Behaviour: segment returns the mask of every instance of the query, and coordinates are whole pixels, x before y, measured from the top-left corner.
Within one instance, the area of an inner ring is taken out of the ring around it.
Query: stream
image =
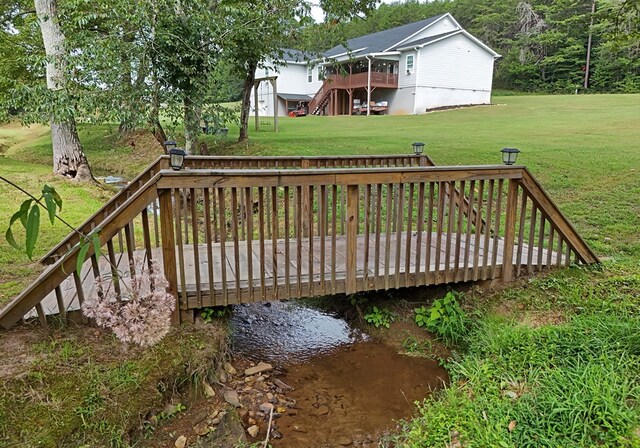
[[[234,356],[252,361],[271,363],[279,374],[277,378],[294,389],[286,393],[286,399],[296,405],[281,414],[274,422],[279,437],[269,441],[275,447],[372,446],[381,434],[394,429],[397,420],[410,417],[414,412],[414,401],[420,401],[448,381],[447,373],[436,361],[426,358],[401,355],[393,348],[352,327],[345,321],[333,315],[292,302],[275,302],[235,306],[230,323]]]

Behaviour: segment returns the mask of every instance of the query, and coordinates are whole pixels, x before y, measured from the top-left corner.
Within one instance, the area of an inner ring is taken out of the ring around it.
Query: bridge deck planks
[[[384,248],[388,236],[391,250],[387,272],[384,258],[378,259],[378,273],[388,272],[390,289],[418,284],[437,284],[436,272],[444,273],[446,264],[445,255],[449,253],[449,282],[461,282],[465,278],[464,260],[460,259],[457,271],[452,275],[457,242],[463,254],[467,246],[467,234],[454,232],[449,239],[450,248],[447,252],[447,234],[443,232],[439,245],[434,231],[429,239],[424,231],[419,239],[416,231],[411,234],[411,251],[406,251],[407,232],[380,235],[380,247]],[[194,246],[190,245],[184,248],[185,280],[189,307],[198,307],[196,280],[195,258],[199,260],[200,288],[203,306],[223,305],[222,264],[220,243],[213,243],[214,292],[210,292],[207,247],[203,244],[198,246],[199,257],[194,257]],[[293,256],[289,261],[289,291],[286,292],[285,239],[276,240],[277,283],[279,299],[297,297],[298,268],[302,282],[302,296],[308,295],[310,289],[309,278],[309,238],[303,238],[301,242],[301,262],[299,269]],[[227,291],[229,304],[253,301],[249,293],[249,281],[247,241],[240,241],[239,263],[240,271],[239,298],[236,291],[236,265],[233,240],[225,243],[225,259],[227,275]],[[255,240],[251,246],[252,258],[254,302],[262,300],[260,288],[260,268],[264,271],[266,300],[272,300],[276,296],[273,286],[273,258],[267,255],[261,264],[259,241]],[[367,263],[368,281],[365,286],[364,256],[366,243],[364,235],[358,235],[357,246],[357,290],[362,291],[375,290],[375,234],[369,236],[369,254]],[[321,289],[320,260],[320,237],[316,235],[313,239],[313,295],[332,294],[332,251],[325,250],[324,290]],[[495,277],[499,277],[503,258],[504,242],[502,238],[477,238],[472,232],[468,237],[470,254],[476,254],[475,242],[479,242],[478,257],[482,261],[487,246],[487,259],[493,259],[493,250],[497,247]],[[336,293],[344,293],[346,285],[346,237],[339,235],[336,239],[335,274]],[[549,255],[545,248],[539,258],[536,246],[530,250],[526,243],[520,248],[514,244],[514,261],[518,250],[525,265],[531,251],[533,260],[541,259],[543,266],[557,264],[557,253],[553,250]],[[79,305],[73,278],[69,278],[59,287],[67,310],[79,309]],[[95,283],[91,265],[88,260],[80,277],[89,298],[95,289]],[[51,293],[41,303],[46,314],[58,313],[58,302],[55,293]],[[428,268],[422,256],[418,270],[416,264],[417,241],[421,244],[420,253],[425,255],[427,243],[431,243],[430,260]],[[129,274],[128,256],[120,256],[116,259],[119,272],[126,278]],[[132,255],[138,267],[145,265],[144,251],[138,250]],[[153,258],[162,265],[162,249],[153,249]],[[265,240],[264,254],[272,254],[273,244],[272,240]],[[289,254],[296,254],[298,241],[292,239],[289,243]],[[402,240],[402,249],[396,258],[395,250],[398,234]],[[470,256],[466,278],[471,278],[474,257]],[[99,264],[101,272],[109,272],[109,267],[103,259]],[[332,243],[331,235],[324,239],[328,250]],[[438,270],[436,266],[436,247],[440,249]],[[406,256],[409,252],[409,272],[406,276]],[[396,268],[400,270],[399,284],[395,283]],[[439,274],[440,283],[445,277]],[[425,272],[429,272],[424,282]],[[177,288],[182,292],[182,285]]]

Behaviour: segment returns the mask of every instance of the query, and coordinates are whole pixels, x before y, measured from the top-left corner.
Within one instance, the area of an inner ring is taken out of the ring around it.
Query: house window
[[[413,72],[414,64],[414,55],[412,54],[406,56],[406,72],[407,74],[411,74]]]
[[[310,83],[313,82],[313,68],[312,66],[308,66],[307,73],[308,82]]]
[[[324,67],[318,67],[317,77],[317,81],[324,81],[324,80],[326,76],[326,71]]]

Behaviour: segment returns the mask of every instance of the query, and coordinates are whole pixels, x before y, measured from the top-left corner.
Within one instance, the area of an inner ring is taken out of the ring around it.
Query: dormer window
[[[405,59],[406,65],[406,72],[407,74],[411,74],[413,72],[414,64],[414,55],[412,54],[408,54],[410,55],[406,55],[406,61]]]

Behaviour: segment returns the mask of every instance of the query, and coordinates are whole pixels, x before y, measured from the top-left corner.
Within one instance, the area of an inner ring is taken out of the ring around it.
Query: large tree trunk
[[[78,137],[75,121],[73,117],[62,122],[54,117],[50,120],[51,127],[53,151],[53,170],[54,174],[85,181],[92,181],[93,177]],[[46,69],[47,86],[49,90],[55,91],[60,90],[64,87],[65,79],[64,69],[66,52],[65,45],[65,38],[57,19],[57,0],[35,0],[35,7],[40,25],[46,55],[48,59]]]
[[[250,114],[250,103],[252,90],[255,82],[255,72],[257,67],[257,63],[251,61],[245,75],[245,78],[243,86],[243,92],[241,110],[239,135],[238,142],[243,142],[248,140],[248,125]],[[258,107],[257,103],[254,107]]]
[[[198,105],[192,100],[191,96],[194,93],[186,92],[183,100],[184,110],[185,145],[185,149],[188,154],[194,154],[197,149],[198,137],[200,129],[200,113]]]

